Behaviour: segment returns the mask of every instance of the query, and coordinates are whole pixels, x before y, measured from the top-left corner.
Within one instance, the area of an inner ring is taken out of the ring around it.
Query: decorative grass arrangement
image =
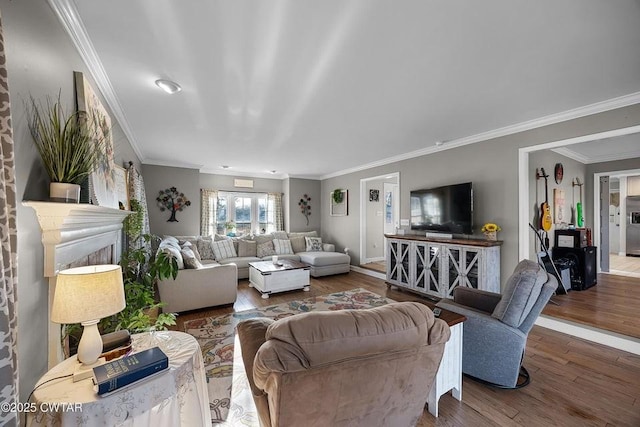
[[[37,102],[32,96],[28,107],[28,125],[35,144],[51,182],[81,184],[94,169],[103,150],[104,140],[90,131],[88,124],[96,122],[95,114],[91,113],[87,119],[84,113],[78,112],[67,114],[60,103],[60,94],[54,103],[48,96],[45,105]]]

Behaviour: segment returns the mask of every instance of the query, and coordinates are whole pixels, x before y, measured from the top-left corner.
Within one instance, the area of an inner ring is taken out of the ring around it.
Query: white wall
[[[41,101],[48,95],[56,98],[59,92],[63,103],[69,111],[75,110],[75,95],[73,81],[73,71],[81,71],[91,80],[90,74],[47,3],[33,0],[19,1],[0,0],[11,103],[15,148],[17,197],[23,200],[47,200],[49,179],[44,172],[27,127],[24,104],[30,95]],[[33,210],[19,204],[17,210],[18,240],[18,345],[20,401],[24,402],[39,377],[47,370],[48,292],[48,283],[43,274],[43,249],[39,224]],[[115,158],[116,163],[132,161],[139,166],[140,162],[117,123],[113,123]]]

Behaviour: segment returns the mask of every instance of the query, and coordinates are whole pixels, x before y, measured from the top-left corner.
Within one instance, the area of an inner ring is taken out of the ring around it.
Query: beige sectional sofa
[[[167,304],[164,308],[164,312],[178,312],[232,303],[237,299],[237,280],[249,278],[249,263],[264,260],[271,260],[274,254],[283,259],[291,259],[301,261],[309,265],[311,276],[316,277],[350,272],[350,258],[348,254],[336,252],[334,245],[321,242],[315,231],[300,233],[275,232],[271,234],[232,238],[225,236],[165,236],[160,244],[159,249],[169,253],[176,257],[181,268],[175,281],[165,280],[158,283],[160,299]],[[273,242],[286,243],[283,247],[277,247]],[[309,247],[307,237],[313,245]]]

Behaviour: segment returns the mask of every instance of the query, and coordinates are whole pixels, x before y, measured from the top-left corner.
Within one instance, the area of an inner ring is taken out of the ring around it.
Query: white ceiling
[[[410,155],[426,153],[462,142],[469,142],[640,101],[640,1],[562,0],[519,1],[501,0],[435,0],[291,0],[287,1],[211,0],[50,0],[81,52],[114,113],[144,163],[194,167],[206,172],[223,173],[222,165],[232,166],[228,173],[260,176],[276,169],[278,176],[325,177]],[[179,94],[167,95],[153,84],[159,78],[174,80],[184,88]],[[585,147],[586,157],[597,145]],[[437,149],[436,141],[446,141]]]

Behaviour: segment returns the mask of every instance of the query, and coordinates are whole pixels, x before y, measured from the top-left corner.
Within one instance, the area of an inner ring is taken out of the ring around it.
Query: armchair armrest
[[[264,391],[256,386],[253,373],[254,362],[255,356],[258,350],[266,341],[266,330],[274,321],[273,319],[263,318],[258,318],[254,319],[250,319],[240,322],[237,327],[237,331],[239,338],[243,361],[246,373],[254,399],[260,420],[260,425],[269,426],[271,425],[268,400],[267,395]]]
[[[501,295],[496,293],[480,290],[474,288],[462,287],[458,286],[454,291],[454,301],[458,304],[476,309],[489,314],[492,314],[501,298]]]

